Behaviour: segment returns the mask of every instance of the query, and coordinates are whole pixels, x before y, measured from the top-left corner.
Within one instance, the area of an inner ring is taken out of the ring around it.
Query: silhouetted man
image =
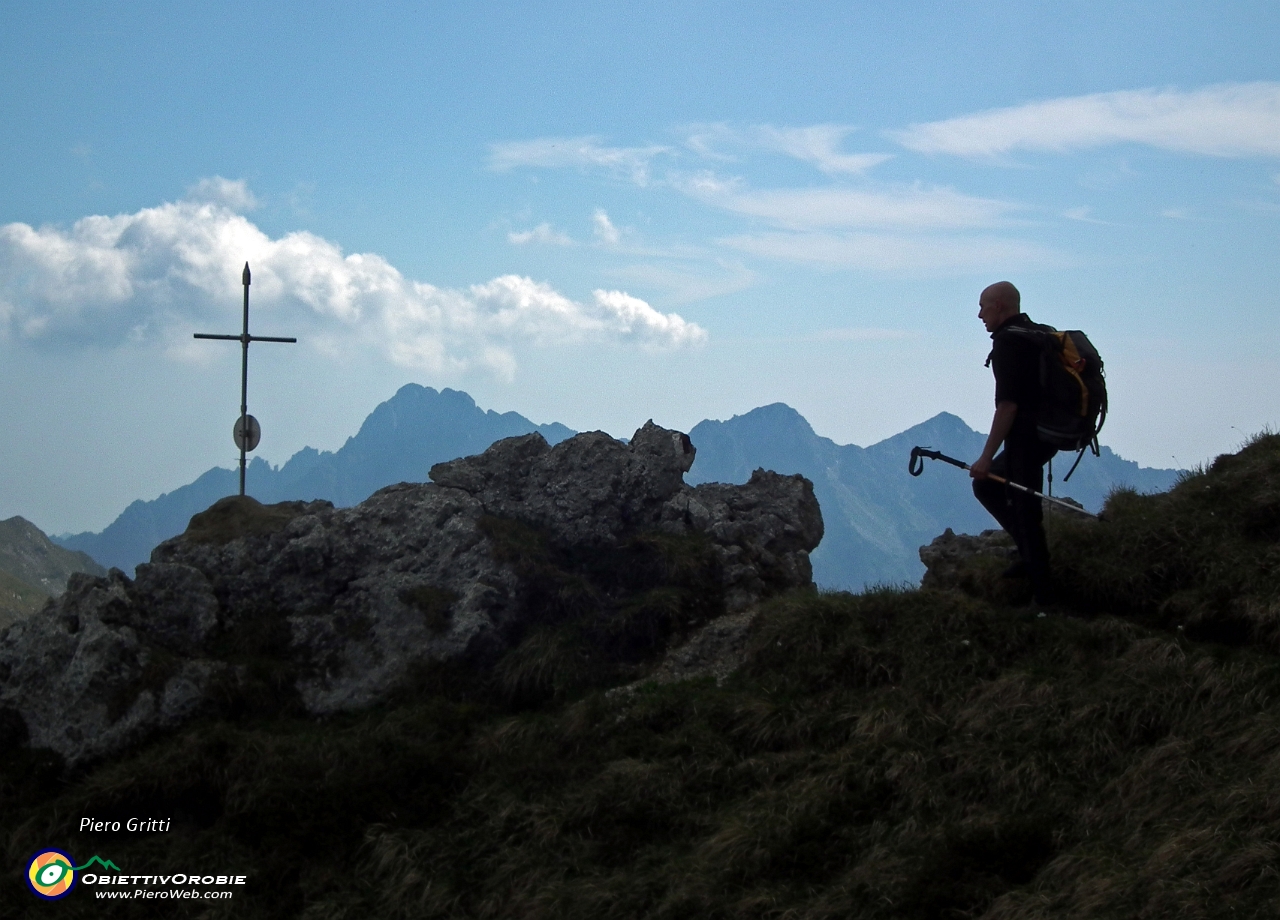
[[[1031,320],[1020,310],[1020,293],[1010,282],[1002,281],[985,288],[979,299],[979,316],[993,340],[990,363],[995,379],[995,411],[988,439],[980,457],[970,466],[974,495],[1016,542],[1021,558],[1004,574],[1012,576],[1025,574],[1031,582],[1037,605],[1052,603],[1048,550],[1044,531],[1041,500],[987,478],[992,473],[1038,492],[1043,492],[1043,466],[1057,451],[1042,444],[1036,433],[1036,414],[1040,403],[1039,350],[1030,337],[1001,333],[1014,326],[1035,328]]]

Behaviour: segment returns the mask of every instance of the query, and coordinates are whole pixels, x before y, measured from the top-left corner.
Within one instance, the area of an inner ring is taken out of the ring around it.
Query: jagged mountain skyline
[[[917,549],[947,527],[972,533],[995,525],[970,494],[967,477],[950,468],[931,470],[917,480],[906,473],[910,448],[918,443],[966,457],[978,455],[984,436],[946,412],[868,447],[841,445],[817,434],[801,413],[783,403],[773,403],[723,421],[706,419],[689,430],[698,455],[685,479],[692,484],[713,481],[744,483],[757,466],[811,478],[826,521],[826,537],[813,555],[816,582],[822,587],[857,589],[876,582],[916,582],[923,572]],[[246,467],[246,491],[263,502],[326,499],[342,507],[359,503],[381,487],[402,481],[425,481],[432,464],[479,452],[501,438],[537,431],[554,444],[576,432],[559,423],[537,425],[517,413],[483,410],[465,392],[408,384],[374,409],[338,451],[301,450],[278,468],[257,457]],[[191,516],[238,489],[237,469],[213,468],[186,485],[148,501],[133,501],[104,531],[54,536],[60,545],[87,553],[101,564],[131,572],[158,543],[183,531]],[[1169,487],[1178,474],[1172,470],[1145,470],[1105,449],[1101,458],[1087,458],[1073,478],[1069,493],[1095,511],[1113,486],[1126,485],[1148,492]]]

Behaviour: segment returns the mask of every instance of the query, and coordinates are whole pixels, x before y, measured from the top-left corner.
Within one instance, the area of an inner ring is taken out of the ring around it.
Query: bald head
[[[989,332],[993,332],[1009,319],[1020,313],[1020,293],[1014,285],[1007,281],[1001,281],[987,287],[982,291],[979,301],[980,307],[979,316]]]

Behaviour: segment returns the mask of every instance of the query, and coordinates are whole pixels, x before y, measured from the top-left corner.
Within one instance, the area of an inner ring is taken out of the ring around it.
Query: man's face
[[[997,299],[984,294],[980,299],[980,308],[978,316],[982,321],[988,333],[994,332],[1011,314],[1004,304]]]

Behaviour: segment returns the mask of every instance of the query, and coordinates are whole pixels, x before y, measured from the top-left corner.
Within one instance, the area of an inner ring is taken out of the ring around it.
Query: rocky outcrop
[[[958,588],[981,596],[991,596],[994,583],[989,576],[1003,572],[1019,555],[1012,538],[1002,529],[987,529],[976,535],[955,533],[948,527],[943,533],[919,549],[919,556],[926,569],[920,587],[928,589]],[[1082,516],[1060,504],[1046,500],[1041,503],[1045,516],[1062,516],[1077,524],[1082,520]],[[1063,497],[1060,501],[1085,511],[1080,503],[1070,498]],[[1021,580],[1016,580],[1013,595],[1018,587],[1030,587]],[[1011,592],[1003,590],[996,593],[1006,596]]]
[[[956,534],[948,527],[944,533],[919,550],[919,557],[927,568],[920,587],[928,589],[960,588],[972,573],[975,560],[982,559],[998,563],[1001,568],[1008,566],[1018,555],[1012,539],[1005,531],[997,529],[985,530],[980,535]]]
[[[108,754],[134,743],[156,730],[176,726],[200,709],[212,679],[226,665],[203,659],[180,660],[166,653],[156,634],[141,634],[131,623],[142,619],[137,586],[115,569],[106,578],[74,574],[60,600],[12,625],[0,638],[0,712],[16,713],[26,725],[26,737],[30,746],[53,749],[72,762]]]
[[[223,711],[228,706],[282,705],[315,715],[357,709],[383,700],[424,663],[468,659],[480,668],[498,659],[543,612],[546,591],[529,587],[540,576],[528,558],[582,560],[581,579],[590,580],[600,559],[623,559],[638,539],[696,539],[710,575],[711,609],[732,614],[779,590],[813,583],[808,555],[823,536],[822,517],[808,480],[758,470],[744,486],[683,484],[695,452],[687,436],[647,423],[627,444],[595,431],[550,446],[538,433],[499,441],[482,454],[432,467],[432,483],[391,485],[353,508],[335,509],[328,501],[262,506],[250,499],[228,498],[192,518],[186,533],[159,546],[131,580],[115,569],[105,578],[74,576],[63,599],[0,634],[0,722],[26,724],[28,743],[52,749],[72,763],[112,753],[203,711]],[[611,587],[581,595],[612,611]],[[532,556],[514,551],[522,542],[539,546]],[[625,571],[608,583],[627,584]]]

